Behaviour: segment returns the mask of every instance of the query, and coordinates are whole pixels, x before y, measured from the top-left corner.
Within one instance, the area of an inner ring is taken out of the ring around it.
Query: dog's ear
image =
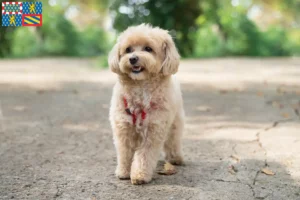
[[[117,42],[112,49],[109,54],[108,59],[108,63],[110,68],[112,72],[119,74],[120,73],[119,62],[119,43]]]
[[[165,76],[173,74],[175,74],[178,70],[180,60],[180,56],[173,41],[171,36],[168,33],[168,35],[163,45],[163,46],[165,53],[165,58],[162,64],[162,71]]]

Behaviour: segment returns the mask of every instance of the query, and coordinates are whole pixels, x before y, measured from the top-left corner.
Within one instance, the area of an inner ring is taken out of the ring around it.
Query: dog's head
[[[159,28],[152,28],[150,25],[142,24],[138,26],[130,27],[119,36],[115,45],[111,51],[108,60],[110,68],[112,71],[118,74],[127,74],[132,80],[144,80],[151,76],[162,74],[166,76],[177,73],[180,57],[171,36],[169,35],[167,31]]]

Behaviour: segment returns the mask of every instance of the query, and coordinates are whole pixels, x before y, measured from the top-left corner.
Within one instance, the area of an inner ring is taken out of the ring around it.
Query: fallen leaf
[[[276,91],[278,92],[276,93],[283,94],[288,93],[285,91],[283,90],[285,89],[278,87]]]
[[[236,155],[231,155],[230,158],[231,158],[237,162],[240,162],[240,158]]]
[[[261,92],[257,92],[257,96],[260,96],[261,97],[265,95]]]
[[[176,169],[175,168],[171,163],[167,162],[164,164],[164,166],[163,170],[159,171],[158,170],[158,174],[165,175],[172,175],[176,173]]]
[[[283,90],[279,87],[276,89],[277,93],[281,93],[279,94],[283,93]]]
[[[230,172],[228,173],[235,174],[239,171],[232,165],[230,165],[228,171]]]
[[[276,174],[271,170],[267,168],[263,168],[262,170],[261,168],[261,172],[267,175],[268,175],[272,176]]]
[[[235,88],[231,91],[236,92],[244,92],[246,90],[243,88]]]
[[[281,93],[281,91],[282,93],[281,88],[278,87],[276,90],[277,93]]]
[[[224,94],[228,93],[228,90],[220,90],[219,92],[222,94]]]
[[[289,114],[287,113],[282,113],[281,115],[285,118],[289,118]]]
[[[45,90],[38,90],[37,92],[38,94],[42,94],[45,93]]]

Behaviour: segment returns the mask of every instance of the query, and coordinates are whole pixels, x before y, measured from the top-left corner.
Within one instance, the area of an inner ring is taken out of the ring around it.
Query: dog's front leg
[[[114,132],[114,141],[117,153],[117,161],[116,176],[120,179],[129,179],[130,177],[130,172],[132,160],[134,153],[134,143],[135,139],[134,137],[133,130],[130,128],[126,128],[126,126],[119,125],[119,126]]]
[[[159,127],[159,125],[149,125],[148,128],[146,136],[143,140],[142,144],[141,145],[136,151],[134,155],[133,162],[131,168],[131,176],[130,174],[132,184],[138,185],[147,183],[151,181],[153,174],[154,170],[155,170],[160,153],[161,150],[165,139],[165,133],[163,128]]]

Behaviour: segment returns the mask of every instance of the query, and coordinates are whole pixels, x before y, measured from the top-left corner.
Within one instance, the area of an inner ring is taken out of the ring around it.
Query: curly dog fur
[[[181,140],[184,124],[184,111],[180,86],[173,75],[177,72],[179,65],[180,57],[171,36],[165,30],[145,24],[140,24],[142,25],[130,27],[119,36],[117,42],[111,51],[108,59],[110,68],[114,72],[118,74],[118,80],[113,90],[110,111],[110,120],[113,132],[114,142],[117,153],[117,163],[116,176],[121,179],[131,179],[132,184],[142,184],[150,182],[162,149],[165,151],[165,159],[170,163],[179,165],[183,163],[183,159],[181,149]]]

